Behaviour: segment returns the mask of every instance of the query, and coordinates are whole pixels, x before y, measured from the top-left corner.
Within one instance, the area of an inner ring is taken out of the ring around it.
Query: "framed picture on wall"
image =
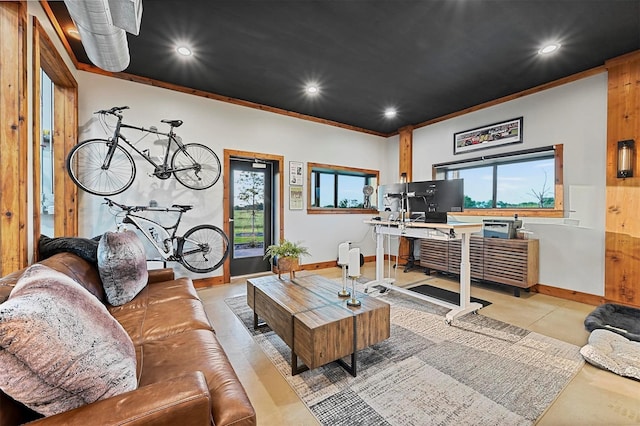
[[[291,210],[303,210],[303,188],[300,186],[290,186],[290,190],[289,199],[290,203],[289,208]]]
[[[289,161],[290,169],[289,173],[290,179],[290,185],[296,185],[303,186],[303,162]]]
[[[523,116],[505,121],[459,132],[454,134],[454,154],[458,154],[466,152],[523,142],[522,134],[523,122]]]

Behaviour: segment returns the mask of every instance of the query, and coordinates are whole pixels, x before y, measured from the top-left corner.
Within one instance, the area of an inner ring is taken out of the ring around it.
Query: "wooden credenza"
[[[539,241],[535,239],[509,239],[487,238],[473,235],[470,239],[470,253],[471,275],[472,279],[488,281],[513,286],[515,295],[519,296],[520,288],[528,289],[538,283],[539,275]],[[420,265],[427,268],[455,274],[460,274],[461,248],[460,240],[445,240],[423,239],[420,242]]]

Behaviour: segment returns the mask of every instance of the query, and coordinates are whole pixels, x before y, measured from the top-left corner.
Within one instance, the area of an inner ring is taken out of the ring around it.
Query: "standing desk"
[[[469,245],[471,233],[479,232],[482,228],[482,224],[457,222],[449,223],[431,223],[402,221],[398,222],[394,221],[365,220],[365,223],[373,225],[376,235],[376,280],[365,284],[365,293],[371,286],[379,286],[439,305],[452,309],[445,316],[446,323],[450,325],[454,318],[482,308],[482,304],[470,301],[470,266]],[[422,239],[437,239],[444,240],[461,239],[460,290],[460,301],[457,305],[415,292],[393,285],[392,281],[384,278],[384,235],[412,237]]]

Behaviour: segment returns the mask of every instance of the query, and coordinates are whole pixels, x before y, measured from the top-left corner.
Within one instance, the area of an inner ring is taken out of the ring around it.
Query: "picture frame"
[[[523,143],[523,117],[520,117],[495,123],[484,126],[455,133],[453,136],[453,146],[454,154],[459,154],[478,150],[519,143]]]
[[[289,186],[289,210],[302,210],[304,205],[303,200],[303,190],[302,186]]]
[[[291,185],[302,186],[303,184],[304,173],[303,172],[303,162],[291,161],[289,163],[289,179],[290,177],[289,184]]]

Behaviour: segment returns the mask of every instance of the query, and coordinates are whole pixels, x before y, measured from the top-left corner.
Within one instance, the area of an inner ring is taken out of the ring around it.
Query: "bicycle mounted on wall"
[[[155,127],[145,128],[122,123],[123,117],[121,111],[128,109],[128,105],[95,112],[104,124],[107,115],[115,116],[117,120],[111,139],[91,139],[80,142],[69,153],[66,164],[68,172],[73,182],[81,189],[92,194],[102,196],[119,194],[131,186],[136,174],[136,165],[132,156],[121,144],[122,142],[146,160],[155,168],[151,175],[163,180],[168,179],[172,175],[185,187],[196,190],[202,190],[212,187],[218,180],[222,171],[219,158],[212,150],[204,145],[196,143],[184,144],[173,130],[183,124],[183,120],[160,120],[171,127],[168,133],[159,132]],[[163,155],[158,162],[150,155],[148,149],[140,150],[134,145],[150,134],[167,137]],[[125,128],[137,130],[146,133],[133,144],[120,131]],[[169,157],[172,146],[176,147],[169,163]]]
[[[210,272],[220,267],[229,255],[229,240],[225,233],[219,228],[213,225],[199,225],[187,230],[183,236],[176,236],[177,230],[183,214],[194,207],[190,205],[173,205],[169,208],[164,207],[132,206],[121,204],[105,197],[105,203],[110,207],[117,207],[122,211],[116,212],[117,217],[124,215],[122,224],[132,224],[142,233],[157,250],[163,261],[176,261],[192,272],[201,273]],[[135,213],[145,211],[154,212],[179,213],[175,224],[167,227],[149,218]]]

